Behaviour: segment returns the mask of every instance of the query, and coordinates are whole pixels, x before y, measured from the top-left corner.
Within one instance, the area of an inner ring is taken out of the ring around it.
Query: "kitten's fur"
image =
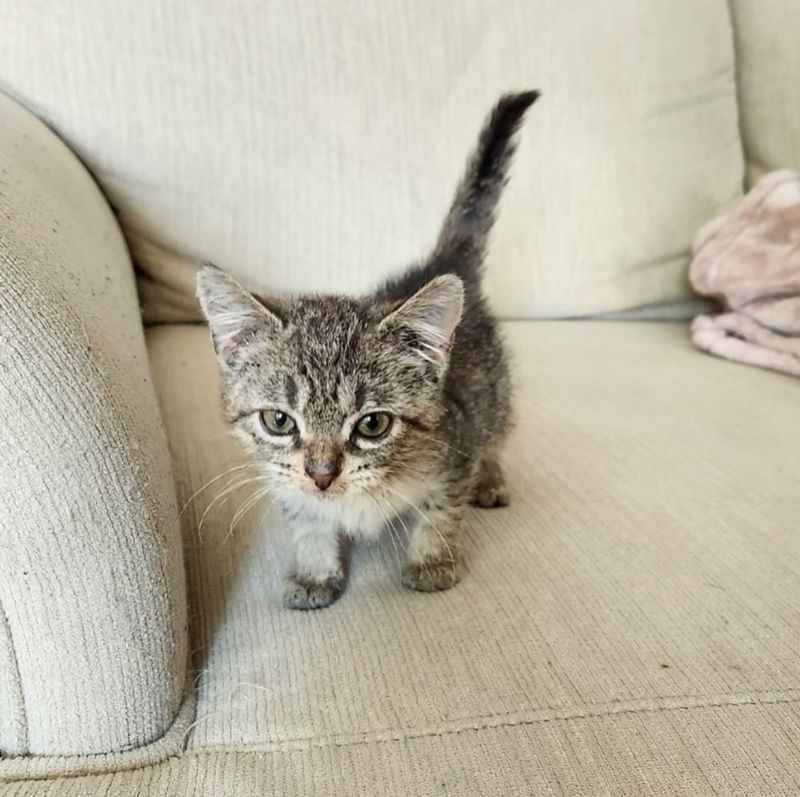
[[[376,534],[389,523],[408,537],[403,585],[425,591],[448,589],[458,582],[461,572],[460,532],[466,505],[470,499],[485,507],[505,505],[509,498],[496,455],[510,421],[510,381],[502,343],[481,291],[481,269],[488,237],[515,145],[514,137],[537,92],[503,96],[487,119],[430,259],[363,299],[314,295],[293,299],[256,298],[222,271],[208,266],[198,275],[198,296],[210,326],[222,373],[224,407],[233,432],[251,453],[265,485],[283,507],[286,527],[295,542],[296,561],[283,599],[288,607],[306,609],[324,607],[338,598],[346,583],[345,539]],[[385,437],[375,440],[355,434],[355,425],[366,413],[388,412],[394,420]],[[286,412],[297,425],[295,433],[277,436],[266,431],[261,410]]]

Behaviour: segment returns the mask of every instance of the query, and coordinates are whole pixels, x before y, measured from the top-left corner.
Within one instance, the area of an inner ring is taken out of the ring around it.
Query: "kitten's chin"
[[[344,493],[340,492],[332,492],[330,489],[325,491],[315,490],[314,489],[303,492],[313,500],[316,500],[322,502],[330,502],[344,497]]]
[[[324,491],[313,487],[307,487],[303,486],[294,490],[294,494],[308,501],[315,502],[324,503],[340,501],[348,497],[348,489],[337,489],[333,486]]]

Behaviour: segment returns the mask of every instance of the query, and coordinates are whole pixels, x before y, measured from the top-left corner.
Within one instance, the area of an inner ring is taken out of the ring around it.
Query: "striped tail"
[[[523,121],[526,111],[540,96],[537,90],[502,96],[490,114],[480,134],[477,146],[467,163],[467,167],[442,228],[432,259],[442,265],[447,264],[468,283],[478,279],[482,262],[486,251],[489,234],[494,222],[499,199],[508,178],[508,171],[516,146],[515,136]]]

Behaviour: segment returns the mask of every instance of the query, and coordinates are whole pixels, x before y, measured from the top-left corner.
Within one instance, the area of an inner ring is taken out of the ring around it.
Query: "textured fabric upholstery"
[[[58,130],[89,165],[117,209],[138,266],[143,307],[148,320],[182,320],[198,316],[193,296],[194,264],[201,258],[215,260],[255,288],[271,290],[361,291],[421,254],[431,245],[483,116],[501,92],[526,87],[541,88],[545,95],[529,116],[492,248],[489,285],[494,305],[506,317],[546,317],[607,312],[683,301],[691,294],[685,275],[691,238],[697,227],[740,195],[742,179],[732,40],[726,0],[505,0],[470,0],[456,4],[418,0],[287,2],[280,0],[111,0],[87,3],[77,0],[0,0],[0,80]]]
[[[506,458],[514,497],[510,509],[470,513],[468,538],[469,574],[453,592],[418,595],[401,589],[393,543],[357,549],[348,591],[333,608],[311,614],[285,611],[280,605],[281,535],[277,516],[251,513],[230,533],[230,520],[249,488],[202,516],[227,480],[214,482],[189,505],[183,519],[192,599],[197,615],[198,712],[183,759],[139,772],[79,780],[86,793],[255,795],[260,794],[519,795],[536,794],[790,794],[800,788],[800,626],[795,608],[800,591],[800,543],[795,528],[800,506],[794,467],[800,452],[796,381],[712,359],[692,349],[684,326],[562,322],[507,325],[517,363],[519,423]],[[240,460],[219,419],[214,365],[205,328],[183,326],[152,329],[147,337],[182,500]],[[58,791],[33,784],[11,794],[84,794],[65,782]]]
[[[800,498],[796,483],[800,440],[797,381],[710,358],[692,349],[685,325],[516,321],[505,326],[516,357],[518,425],[505,457],[514,497],[510,509],[469,513],[467,578],[449,594],[419,595],[399,587],[399,536],[356,549],[349,590],[333,608],[315,613],[288,612],[279,604],[284,550],[279,517],[266,501],[231,525],[253,483],[225,492],[247,469],[221,422],[208,330],[184,323],[150,328],[143,344],[129,259],[109,210],[76,162],[40,124],[2,100],[0,129],[0,797],[110,797],[363,795],[788,795],[800,793]],[[736,114],[731,21],[726,0],[467,1],[457,6],[413,0],[318,2],[0,0],[0,83],[52,124],[89,165],[117,210],[140,271],[139,293],[149,320],[194,319],[193,263],[208,256],[265,289],[360,290],[428,245],[484,110],[501,90],[534,84],[546,92],[529,117],[488,266],[491,301],[508,317],[638,310],[629,316],[684,314],[686,254],[694,229],[741,194],[743,166]],[[793,1],[732,0],[743,131],[750,174],[798,163]],[[186,591],[191,609],[194,698],[180,704],[186,648]],[[181,525],[189,582],[184,586],[176,506],[188,501]],[[171,470],[150,378],[151,370],[172,459]]]
[[[161,736],[173,722],[183,692],[187,640],[185,594],[180,540],[169,459],[149,371],[130,260],[112,213],[89,175],[67,148],[40,121],[0,94],[0,756],[106,753],[144,744]],[[14,762],[1,759],[0,776]]]
[[[747,161],[748,184],[752,184],[767,172],[787,168],[800,169],[800,105],[797,88],[800,83],[800,49],[797,43],[800,32],[800,4],[794,0],[732,0],[731,6],[735,25],[741,130]]]

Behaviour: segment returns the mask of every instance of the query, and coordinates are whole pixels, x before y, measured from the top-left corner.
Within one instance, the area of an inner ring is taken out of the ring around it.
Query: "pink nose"
[[[325,473],[320,473],[312,475],[313,481],[320,490],[325,491],[331,485],[335,478],[335,474]]]
[[[306,474],[312,479],[319,490],[324,491],[328,489],[340,473],[340,461],[332,456],[325,457],[311,457],[306,461],[305,470]]]

